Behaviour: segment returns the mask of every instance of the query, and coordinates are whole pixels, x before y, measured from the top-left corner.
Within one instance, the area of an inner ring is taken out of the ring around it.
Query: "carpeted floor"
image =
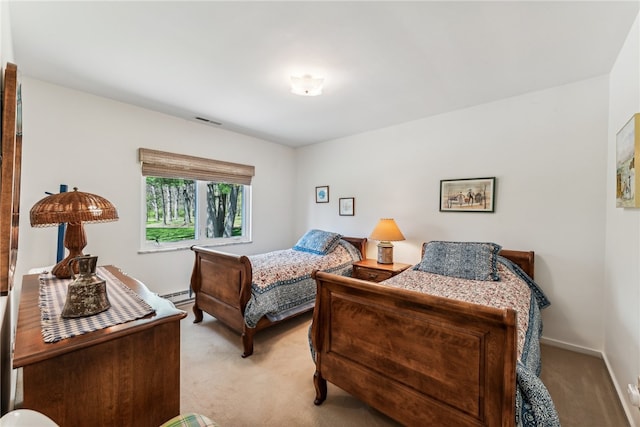
[[[629,424],[603,360],[599,358],[547,345],[542,345],[542,370],[541,377],[553,399],[563,427],[628,427]]]
[[[307,334],[312,314],[307,314],[256,334],[254,354],[246,359],[241,358],[240,337],[206,314],[202,323],[194,324],[190,304],[179,307],[190,314],[182,321],[181,352],[181,412],[198,412],[209,417],[223,427],[262,426],[397,426],[398,424],[329,383],[327,400],[320,406],[313,405],[315,391],[312,380],[314,366],[309,352]],[[624,427],[628,424],[602,359],[549,346],[543,346],[543,379],[553,397],[563,427]]]

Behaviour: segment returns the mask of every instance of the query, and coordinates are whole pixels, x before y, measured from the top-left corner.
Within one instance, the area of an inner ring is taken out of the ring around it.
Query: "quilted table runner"
[[[51,343],[64,339],[138,319],[156,311],[133,291],[106,269],[102,267],[97,267],[96,274],[106,281],[107,296],[112,306],[106,311],[90,316],[78,318],[62,318],[61,314],[65,303],[68,285],[74,281],[70,279],[60,279],[49,273],[39,275],[39,302],[41,313],[41,323],[44,342]]]

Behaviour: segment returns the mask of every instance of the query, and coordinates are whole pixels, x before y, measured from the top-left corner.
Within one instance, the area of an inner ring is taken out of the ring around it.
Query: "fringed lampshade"
[[[84,231],[83,223],[107,222],[118,220],[117,210],[113,204],[103,197],[89,193],[81,192],[75,187],[72,192],[66,192],[50,195],[37,202],[30,210],[30,218],[31,226],[38,227],[56,226],[62,223],[67,223],[64,241],[64,245],[69,251],[69,255],[61,261],[52,269],[52,273],[59,278],[71,278],[71,271],[69,265],[70,260],[83,255],[82,250],[87,245],[86,235]],[[77,263],[75,267],[77,272]]]

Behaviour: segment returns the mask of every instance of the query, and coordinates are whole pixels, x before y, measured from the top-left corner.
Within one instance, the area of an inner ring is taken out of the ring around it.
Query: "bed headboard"
[[[367,238],[349,237],[343,236],[342,239],[350,243],[359,250],[363,259],[367,258],[366,257],[366,248]]]
[[[8,62],[5,69],[3,84],[2,119],[2,137],[0,175],[0,295],[7,295],[12,288],[17,257],[19,221],[20,185],[21,167],[22,143],[21,109],[20,88],[18,81],[17,65]]]
[[[534,265],[535,255],[534,251],[522,251],[502,249],[498,254],[510,260],[516,264],[532,279],[534,279]]]

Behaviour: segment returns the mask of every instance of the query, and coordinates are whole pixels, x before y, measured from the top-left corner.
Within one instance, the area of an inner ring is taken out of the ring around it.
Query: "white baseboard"
[[[626,390],[622,390],[619,385],[621,382],[617,381],[610,364],[605,354],[601,351],[596,350],[574,345],[561,341],[542,337],[540,340],[541,343],[561,348],[572,351],[597,357],[603,360],[608,373],[611,379],[628,421],[631,427],[637,427],[633,418],[632,413],[635,409],[628,404]]]
[[[633,411],[638,410],[629,404],[629,400],[627,396],[626,390],[621,390],[619,386],[621,384],[616,378],[614,374],[610,364],[605,353],[603,357],[604,362],[615,389],[617,393],[630,426],[633,427],[637,427],[632,415]]]
[[[541,343],[556,347],[562,348],[568,350],[580,353],[585,354],[603,359],[603,355],[601,351],[596,350],[576,345],[553,339],[542,337],[540,340]]]

